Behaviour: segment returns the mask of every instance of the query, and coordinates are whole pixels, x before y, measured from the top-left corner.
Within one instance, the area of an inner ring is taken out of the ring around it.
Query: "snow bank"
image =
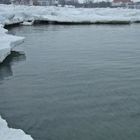
[[[0,118],[0,140],[33,140],[30,135],[25,134],[22,130],[18,129],[9,128],[6,121],[1,118],[1,115]]]
[[[56,7],[50,6],[50,7],[30,6],[20,6],[4,5],[0,5],[0,21],[4,22],[5,24],[9,24],[12,22],[21,22],[31,20],[36,20],[47,21],[53,23],[53,22],[58,23],[90,23],[94,24],[101,23],[128,23],[126,24],[140,21],[140,10],[136,9],[132,9],[112,8],[91,8],[93,9],[84,8]]]
[[[132,9],[112,8],[91,8],[93,9],[84,8],[56,7],[50,6],[50,7],[30,6],[22,6],[4,5],[0,5],[0,23],[8,25],[10,24],[17,23],[25,22],[30,20],[31,21],[47,21],[51,23],[90,23],[94,24],[99,23],[128,23],[126,24],[140,21],[140,10],[136,9]]]

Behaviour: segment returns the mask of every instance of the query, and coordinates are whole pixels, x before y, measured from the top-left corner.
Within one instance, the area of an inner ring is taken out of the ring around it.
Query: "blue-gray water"
[[[103,25],[97,26],[93,25],[87,26],[61,26],[57,25],[53,26],[41,25],[42,26],[21,27],[17,27],[10,30],[10,33],[27,37],[24,43],[18,47],[19,52],[13,52],[4,64],[0,66],[0,113],[8,122],[11,127],[23,129],[26,133],[31,134],[35,140],[140,140],[140,55],[140,25],[122,26],[111,26]]]

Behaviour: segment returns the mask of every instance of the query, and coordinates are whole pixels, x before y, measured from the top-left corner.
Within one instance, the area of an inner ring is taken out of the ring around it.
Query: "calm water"
[[[10,33],[27,37],[24,43],[18,47],[18,52],[13,52],[11,56],[6,60],[4,64],[0,66],[0,113],[8,122],[11,127],[23,129],[26,133],[31,134],[35,140],[140,140],[140,55],[140,25],[122,26],[97,26],[93,25],[87,26],[53,26],[41,25],[43,26],[19,27],[11,29]]]

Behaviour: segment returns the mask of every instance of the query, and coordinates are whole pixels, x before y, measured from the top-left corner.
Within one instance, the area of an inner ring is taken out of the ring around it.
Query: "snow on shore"
[[[30,135],[25,134],[22,130],[18,129],[9,128],[6,121],[1,118],[1,115],[0,118],[0,140],[33,140]]]
[[[32,19],[37,20],[41,20],[53,22],[65,22],[78,23],[108,23],[125,22],[132,23],[138,21],[140,21],[140,10],[132,9],[112,8],[90,8],[92,9],[84,8],[77,8],[59,7],[55,7],[49,6],[51,7],[30,6],[20,6],[4,5],[0,5],[0,23],[1,21],[5,24],[9,24],[12,22],[21,22],[25,20],[30,20]]]

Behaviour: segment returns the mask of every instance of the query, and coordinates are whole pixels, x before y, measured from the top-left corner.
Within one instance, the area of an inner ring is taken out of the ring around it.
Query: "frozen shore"
[[[110,24],[114,23],[114,24],[118,23],[122,24],[121,23],[127,24],[129,23],[140,22],[140,10],[132,9],[112,8],[90,8],[92,9],[84,8],[77,8],[57,7],[51,7],[29,6],[22,6],[4,5],[0,5],[0,21],[4,22],[4,24],[11,24],[11,22],[20,22],[30,20],[41,21],[45,21],[51,23],[71,23],[75,24],[78,23],[96,24],[100,23],[105,24],[103,23],[109,24],[110,22]]]
[[[6,30],[3,29],[3,26],[8,25],[18,24],[25,25],[31,25],[35,22],[45,22],[51,24],[129,24],[137,22],[140,22],[140,10],[133,9],[129,9],[113,8],[114,9],[108,8],[94,8],[90,9],[78,8],[56,7],[50,7],[30,6],[24,6],[4,5],[0,5],[0,37],[1,35],[0,42],[0,63],[4,60],[13,48],[17,43],[21,43],[24,39],[20,37],[13,36],[6,34]],[[27,21],[31,21],[30,23]]]
[[[133,9],[109,8],[94,8],[90,9],[86,8],[86,9],[82,8],[78,8],[58,7],[50,7],[30,6],[24,6],[4,5],[0,5],[0,56],[0,64],[4,60],[13,48],[14,46],[23,41],[23,38],[10,35],[6,34],[7,31],[2,28],[7,25],[19,24],[24,25],[32,25],[33,23],[40,22],[45,22],[49,24],[129,24],[137,22],[137,23],[140,22],[140,10]],[[32,21],[30,22],[27,21]]]

